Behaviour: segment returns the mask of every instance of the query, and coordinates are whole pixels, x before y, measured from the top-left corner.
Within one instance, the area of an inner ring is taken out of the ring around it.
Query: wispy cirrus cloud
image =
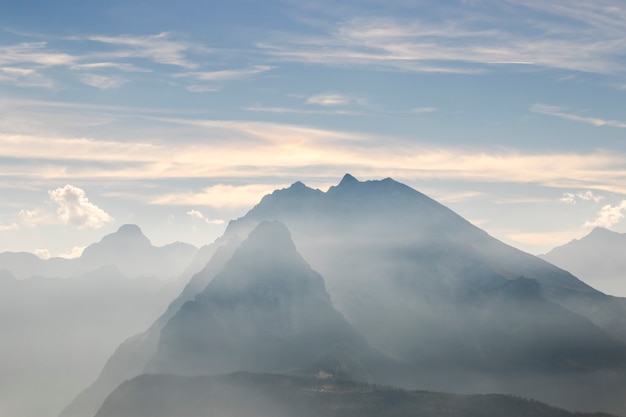
[[[9,67],[0,67],[0,82],[16,85],[22,87],[38,87],[51,88],[54,86],[54,82],[49,78],[43,75],[36,70],[31,68]]]
[[[358,13],[336,19],[335,25],[315,36],[300,36],[291,33],[275,39],[261,42],[259,46],[278,59],[334,66],[367,66],[376,69],[416,72],[443,72],[480,73],[494,69],[494,65],[530,66],[606,74],[623,72],[625,67],[623,56],[626,22],[623,4],[615,0],[601,0],[597,2],[558,0],[548,2],[512,0],[506,2],[488,0],[474,3],[466,2],[436,18],[425,19],[405,17],[358,17]],[[406,16],[416,15],[414,10]]]
[[[82,138],[0,134],[0,156],[12,158],[13,164],[0,166],[0,177],[18,178],[22,181],[49,179],[69,181],[80,178],[105,178],[109,181],[186,178],[209,178],[300,177],[336,176],[348,170],[356,174],[375,175],[378,171],[399,178],[526,183],[531,182],[552,187],[584,187],[615,192],[626,192],[625,156],[617,152],[558,152],[537,154],[511,149],[484,151],[477,149],[440,146],[387,137],[382,141],[375,135],[268,122],[200,119],[175,119],[153,118],[163,124],[183,125],[200,138],[212,137],[212,141],[164,142],[102,140]],[[241,189],[200,192],[207,204],[224,196],[234,195]],[[158,200],[164,204],[179,199],[193,205],[191,197],[180,195],[175,198]],[[193,200],[200,197],[194,193]]]
[[[189,72],[176,75],[176,77],[188,77],[203,81],[228,81],[248,78],[271,70],[272,66],[262,65],[257,65],[250,68],[242,69],[234,69],[214,71]]]
[[[112,76],[108,76],[96,74],[85,74],[80,76],[81,83],[100,89],[105,90],[119,87],[120,86],[127,82],[127,80],[123,78]]]
[[[111,51],[105,52],[94,53],[95,57],[101,56],[111,58],[142,58],[147,59],[159,64],[170,65],[190,69],[198,68],[198,64],[189,59],[188,54],[193,51],[202,50],[206,52],[207,50],[198,45],[182,40],[176,39],[171,33],[163,32],[155,35],[141,36],[126,35],[114,36],[90,36],[82,38],[69,38],[78,40],[85,39],[94,42],[111,45],[117,48]]]
[[[67,66],[75,64],[79,58],[71,54],[63,52],[58,52],[50,49],[47,42],[30,42],[26,43],[21,43],[13,45],[0,45],[0,65],[12,65],[21,64],[34,65],[43,67],[58,66]]]
[[[531,106],[530,111],[536,113],[555,117],[567,120],[588,124],[599,127],[607,126],[609,127],[626,128],[626,122],[585,116],[580,115],[568,112],[566,107],[548,105],[537,103]]]

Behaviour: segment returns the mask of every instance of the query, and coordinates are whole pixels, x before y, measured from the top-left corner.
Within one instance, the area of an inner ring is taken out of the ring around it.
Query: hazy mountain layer
[[[207,246],[198,253],[197,258],[211,258],[202,270],[194,275],[178,297],[172,301],[163,314],[145,331],[130,338],[120,345],[104,366],[101,372],[92,384],[85,388],[60,414],[65,417],[76,417],[91,416],[95,414],[105,397],[122,382],[141,374],[145,369],[148,362],[156,352],[161,330],[164,325],[174,316],[185,302],[193,299],[197,293],[201,292],[231,257],[241,241],[238,237],[234,237],[227,241],[225,240],[220,244],[216,243]],[[195,258],[187,272],[192,271],[192,267],[198,265],[201,261]]]
[[[35,278],[16,280],[7,272],[0,280],[0,328],[2,332],[0,346],[0,415],[15,417],[36,417],[56,415],[84,386],[93,380],[106,360],[122,341],[150,325],[163,310],[171,298],[171,290],[163,282],[153,278],[146,278],[130,280],[113,267],[104,267],[76,277],[62,279],[52,278]]]
[[[391,417],[492,417],[496,416],[505,417],[600,417],[609,415],[574,413],[551,407],[536,401],[504,395],[460,395],[404,390],[331,379],[292,377],[281,375],[238,373],[221,376],[186,377],[163,375],[144,375],[123,383],[107,399],[95,417],[194,417],[198,416],[279,417],[370,417],[386,416]]]
[[[314,270],[321,272],[333,305],[371,346],[402,365],[399,369],[391,364],[384,381],[411,387],[471,393],[486,392],[516,393],[579,409],[598,409],[626,412],[626,402],[619,388],[624,386],[626,323],[618,302],[597,291],[574,276],[542,260],[501,243],[440,204],[418,192],[391,179],[361,182],[347,174],[339,185],[324,193],[299,183],[267,196],[245,216],[230,223],[221,241],[249,235],[261,222],[279,220],[287,225],[297,249]],[[267,294],[281,301],[283,285],[268,287],[268,291],[244,291],[239,298],[226,297],[228,280],[224,278],[210,282],[205,293],[180,308],[162,332],[157,354],[148,369],[182,373],[227,372],[237,369],[265,371],[279,365],[277,352],[284,352],[271,335],[282,335],[290,327],[282,324],[293,314],[290,303],[276,304],[282,308],[268,309]],[[230,262],[198,282],[207,282],[218,272],[232,278],[235,270],[264,271],[281,264],[283,258],[242,251],[246,256]],[[114,357],[102,374],[122,382],[121,361]],[[90,411],[99,405],[107,393],[105,389],[91,390]],[[309,335],[286,332],[288,346]],[[260,368],[254,357],[269,358],[269,368]],[[267,251],[275,244],[269,236],[259,248]],[[128,350],[117,358],[134,357],[133,346],[127,345]],[[325,310],[320,302],[304,304],[306,308]],[[289,355],[285,355],[284,370],[292,366]],[[80,406],[66,416],[80,416]],[[153,331],[149,336],[153,347],[157,337]]]
[[[556,247],[546,254],[540,257],[572,273],[599,290],[614,296],[626,297],[626,234],[614,232],[604,228],[597,227],[586,236],[580,239],[576,239],[562,246]]]
[[[122,225],[117,232],[104,236],[102,240],[87,247],[79,258],[73,259],[54,258],[43,260],[32,254],[26,253],[0,253],[0,270],[9,270],[17,279],[25,279],[34,276],[64,278],[77,275],[105,266],[114,265],[125,275],[130,278],[143,277],[153,277],[164,280],[173,280],[179,277],[192,261],[198,250],[193,245],[177,242],[161,247],[154,247],[137,225]]]

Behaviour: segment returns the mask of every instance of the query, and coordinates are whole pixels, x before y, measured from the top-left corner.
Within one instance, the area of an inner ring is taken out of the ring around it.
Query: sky
[[[228,221],[244,214],[264,195],[299,180],[324,191],[348,172],[361,180],[392,177],[432,197],[506,243],[537,255],[588,233],[595,225],[626,233],[626,2],[622,0],[478,0],[296,1],[106,0],[0,0],[0,251],[28,251],[43,256],[78,256],[83,248],[127,223],[138,224],[156,246],[180,240],[199,246],[210,243],[222,233]]]

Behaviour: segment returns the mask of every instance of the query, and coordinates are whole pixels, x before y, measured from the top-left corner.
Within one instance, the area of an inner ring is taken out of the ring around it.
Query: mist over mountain
[[[46,278],[40,277],[18,280],[5,271],[0,281],[0,327],[3,331],[0,352],[0,415],[20,417],[35,417],[53,415],[61,410],[77,392],[92,380],[119,343],[150,325],[171,300],[171,288],[155,278],[129,279],[113,266],[106,266],[81,275],[65,278]]]
[[[576,239],[564,245],[555,248],[540,257],[572,273],[599,290],[608,294],[621,297],[626,297],[626,234],[614,232],[602,227],[596,227],[587,235],[580,239]]]
[[[368,355],[374,357],[363,339],[333,307],[324,286],[323,280],[300,256],[292,242],[288,230],[279,222],[263,222],[244,241],[221,271],[195,299],[184,304],[162,330],[157,352],[147,370],[151,372],[194,375],[227,373],[239,370],[283,372],[300,371],[315,373],[322,371],[352,379],[363,379]],[[350,357],[350,363],[339,363],[344,357]]]
[[[3,333],[0,349],[0,414],[18,417],[37,417],[57,414],[83,388],[96,377],[106,360],[121,342],[151,325],[180,291],[181,280],[189,280],[183,274],[198,250],[194,246],[178,243],[155,248],[136,225],[124,225],[116,232],[89,246],[80,258],[43,260],[34,255],[25,253],[0,253],[0,327]],[[33,392],[37,392],[37,401],[32,401]]]
[[[230,222],[224,234],[212,247],[214,257],[148,332],[121,346],[104,368],[100,377],[67,408],[63,416],[92,415],[115,386],[145,371],[168,372],[197,375],[237,371],[280,372],[304,366],[316,353],[323,356],[332,337],[321,337],[319,328],[343,329],[352,346],[367,346],[387,359],[387,372],[369,373],[373,381],[413,388],[470,393],[516,393],[570,409],[626,412],[626,403],[620,388],[626,383],[626,312],[623,300],[606,296],[569,273],[541,259],[505,245],[430,198],[391,179],[361,182],[349,175],[325,193],[298,183],[268,195],[242,218]],[[255,229],[279,220],[288,229],[294,244],[280,238],[281,233],[257,234]],[[309,282],[306,288],[318,288],[296,304],[292,288],[298,282]],[[342,317],[322,326],[313,321],[301,326],[302,317]],[[297,281],[313,270],[318,278]],[[237,250],[232,243],[248,237]],[[229,256],[223,256],[230,241]]]

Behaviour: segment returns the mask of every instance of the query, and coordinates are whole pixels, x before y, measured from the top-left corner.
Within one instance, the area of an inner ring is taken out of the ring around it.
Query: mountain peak
[[[117,231],[118,234],[131,235],[139,235],[143,236],[144,235],[142,231],[138,225],[132,224],[125,224],[121,226],[120,226],[118,230]]]
[[[348,173],[346,173],[338,185],[338,187],[345,186],[346,186],[359,183],[359,182],[355,177]]]
[[[293,244],[290,233],[286,226],[281,222],[277,221],[263,221],[250,233],[249,240],[254,241],[265,242],[263,243],[271,242],[273,247],[285,247],[285,245],[293,246]]]

